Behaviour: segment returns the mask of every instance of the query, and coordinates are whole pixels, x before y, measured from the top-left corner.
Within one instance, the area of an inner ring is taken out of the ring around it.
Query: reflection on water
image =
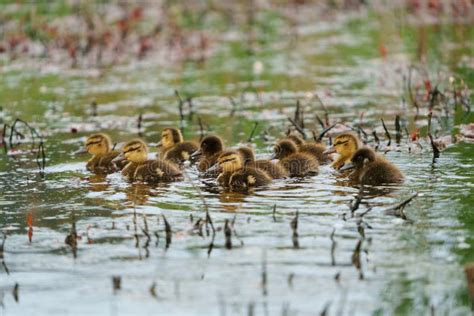
[[[133,183],[128,186],[125,190],[126,194],[126,199],[129,203],[127,204],[136,205],[145,205],[147,202],[151,193],[151,186],[144,183]]]
[[[201,119],[206,132],[222,135],[228,147],[247,141],[256,120],[260,122],[254,139],[259,157],[267,158],[275,139],[285,134],[287,116],[293,115],[296,98],[305,103],[307,123],[318,129],[316,114],[323,118],[324,110],[306,97],[316,90],[327,105],[330,119],[359,123],[361,116],[367,131],[380,126],[381,115],[391,127],[395,114],[408,113],[407,126],[410,130],[419,127],[401,102],[401,70],[410,58],[396,43],[389,47],[400,52],[380,59],[376,52],[381,35],[377,25],[394,17],[381,15],[320,24],[306,29],[290,51],[281,43],[270,44],[254,56],[241,55],[233,41],[205,65],[187,63],[175,68],[145,62],[104,71],[99,79],[69,74],[44,75],[25,72],[6,72],[0,79],[0,88],[5,91],[4,121],[20,115],[32,122],[46,135],[47,165],[44,180],[37,176],[36,163],[29,158],[0,156],[0,229],[7,234],[3,256],[10,273],[0,266],[0,310],[7,314],[150,314],[159,309],[167,314],[312,315],[327,309],[330,315],[405,314],[467,314],[469,310],[462,266],[465,260],[473,260],[473,147],[462,144],[445,151],[433,165],[430,150],[408,152],[404,146],[385,153],[407,176],[403,185],[380,188],[354,186],[347,178],[324,166],[319,175],[302,179],[283,179],[249,194],[226,192],[198,177],[195,168],[188,168],[190,180],[155,186],[125,182],[120,175],[96,176],[85,172],[85,159],[71,156],[90,132],[107,131],[120,143],[136,136],[138,114],[143,113],[143,133],[146,141],[156,142],[163,127],[180,124],[173,88],[193,97],[194,117],[183,122],[185,138],[198,140],[200,133],[197,116]],[[421,55],[441,49],[426,38],[433,31],[401,26],[403,31],[423,37],[420,41],[407,43],[408,50]],[[446,37],[449,57],[439,56],[442,67],[456,68],[466,51],[458,46],[465,39]],[[415,191],[420,193],[405,210],[407,220],[386,213],[386,209],[411,196]],[[71,231],[73,212],[78,234],[76,260],[64,240]],[[231,236],[233,249],[226,249],[225,220],[234,222]],[[87,104],[97,99],[99,117],[88,117]],[[214,239],[201,197],[194,186],[199,187],[216,230]],[[252,65],[258,59],[266,68],[259,79],[252,72]],[[299,248],[295,249],[291,224],[298,210],[297,234]],[[112,279],[121,276],[121,289],[113,292]],[[227,95],[234,95],[238,103],[234,112]],[[248,88],[250,80],[262,92],[258,95]],[[15,283],[19,283],[19,302],[12,294]],[[203,233],[196,233],[195,226],[200,219]],[[401,40],[397,30],[391,37]],[[417,41],[409,35],[402,40]],[[59,93],[58,86],[68,93]]]

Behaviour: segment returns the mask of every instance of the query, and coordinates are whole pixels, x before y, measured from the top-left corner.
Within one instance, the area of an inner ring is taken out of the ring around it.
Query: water
[[[390,188],[383,194],[363,194],[372,210],[362,217],[356,215],[368,210],[364,203],[352,218],[348,206],[359,190],[346,184],[326,165],[318,176],[300,180],[291,179],[275,181],[271,186],[247,196],[207,190],[192,167],[187,171],[191,180],[154,187],[123,182],[119,173],[102,178],[85,171],[85,158],[73,155],[90,132],[107,131],[117,143],[137,136],[137,117],[142,112],[144,140],[155,144],[163,127],[180,124],[174,88],[184,96],[193,96],[194,118],[185,122],[185,138],[199,139],[198,115],[203,121],[206,132],[219,133],[230,147],[246,141],[256,121],[260,122],[254,140],[259,157],[269,157],[271,144],[286,131],[297,98],[303,101],[309,128],[319,128],[315,116],[324,117],[323,108],[310,97],[316,92],[327,106],[331,122],[357,123],[362,115],[367,132],[375,127],[383,144],[387,143],[379,120],[382,116],[393,133],[394,116],[400,113],[410,132],[426,125],[426,120],[415,121],[413,108],[403,103],[403,74],[411,62],[415,62],[421,27],[427,28],[427,37],[441,33],[440,44],[428,42],[429,73],[461,76],[472,87],[472,68],[465,60],[472,57],[472,29],[467,25],[446,24],[416,27],[404,18],[399,30],[393,29],[394,13],[359,12],[299,27],[299,39],[290,41],[291,35],[269,39],[252,57],[245,54],[239,40],[229,40],[204,64],[190,62],[172,66],[161,59],[141,61],[105,70],[67,70],[54,66],[33,69],[4,64],[0,81],[4,122],[22,117],[45,135],[47,158],[44,178],[39,177],[35,160],[31,155],[0,156],[1,191],[0,202],[0,228],[8,235],[3,256],[10,273],[0,270],[1,315],[36,314],[163,314],[262,315],[317,315],[325,309],[332,315],[440,314],[465,315],[471,310],[462,265],[473,259],[473,147],[462,143],[446,149],[433,165],[429,144],[423,142],[424,150],[409,153],[405,136],[400,147],[385,153],[407,176],[404,184]],[[192,225],[200,218],[205,219],[204,207],[191,181],[201,189],[217,232],[212,250],[208,256],[212,236],[197,234]],[[383,211],[416,193],[420,194],[405,210],[408,222]],[[79,237],[76,260],[64,240],[70,231],[73,213]],[[235,220],[232,250],[226,250],[223,229],[225,220]],[[290,224],[298,210],[299,249],[293,247]],[[447,128],[434,123],[440,134],[449,134],[452,127],[473,117],[449,119]],[[172,227],[172,242],[166,250],[163,215]],[[381,58],[378,46],[383,39],[391,54]],[[121,276],[121,290],[113,291],[112,276]],[[99,116],[92,118],[89,104],[96,99]],[[238,105],[234,117],[229,116],[233,106],[227,96],[233,96]],[[15,283],[19,283],[19,302],[11,294]],[[33,222],[32,243],[28,242],[28,220]],[[145,225],[152,239],[146,248]],[[261,75],[254,72],[263,66]]]

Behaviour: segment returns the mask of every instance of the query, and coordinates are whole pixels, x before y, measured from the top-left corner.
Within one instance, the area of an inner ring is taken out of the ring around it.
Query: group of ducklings
[[[332,146],[328,148],[322,143],[308,142],[295,135],[290,135],[275,142],[273,158],[266,160],[257,160],[252,147],[242,147],[235,149],[225,149],[223,141],[218,135],[210,135],[203,138],[199,144],[191,141],[185,141],[180,130],[175,128],[165,128],[162,132],[156,159],[149,159],[149,149],[144,141],[137,139],[127,142],[120,151],[113,150],[110,136],[100,133],[89,136],[86,141],[86,151],[92,155],[86,166],[89,171],[100,174],[108,174],[120,171],[127,181],[155,183],[183,180],[183,169],[188,161],[196,166],[202,177],[215,178],[219,185],[231,191],[247,191],[252,188],[267,185],[274,179],[293,177],[302,177],[318,174],[320,165],[328,164],[348,177],[353,184],[376,185],[403,182],[403,175],[397,167],[369,147],[363,146],[357,135],[352,132],[342,133],[335,137]],[[334,161],[331,156],[335,153],[339,154]]]

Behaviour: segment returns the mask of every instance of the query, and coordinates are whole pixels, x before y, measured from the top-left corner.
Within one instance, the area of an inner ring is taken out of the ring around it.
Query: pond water
[[[403,76],[411,63],[417,63],[420,50],[425,50],[426,62],[433,77],[440,73],[463,78],[471,88],[474,84],[472,65],[473,31],[471,25],[419,24],[394,12],[379,13],[361,12],[342,16],[335,15],[313,24],[299,27],[296,34],[279,34],[262,41],[252,55],[247,54],[241,37],[233,35],[204,63],[188,62],[177,65],[167,62],[166,56],[99,70],[64,69],[53,65],[39,68],[18,62],[1,66],[0,89],[3,122],[11,122],[18,117],[28,122],[44,135],[47,161],[43,179],[31,154],[0,155],[0,229],[7,234],[3,257],[9,273],[0,268],[0,314],[121,314],[296,315],[316,315],[326,310],[331,315],[420,315],[433,314],[467,315],[471,310],[462,266],[474,258],[473,170],[474,148],[462,142],[446,149],[433,164],[430,145],[422,141],[423,149],[409,151],[406,136],[399,147],[393,146],[385,155],[406,174],[406,182],[380,193],[364,192],[361,206],[352,217],[348,204],[358,195],[358,188],[348,186],[326,165],[317,176],[298,180],[292,179],[274,181],[269,187],[247,195],[225,193],[202,184],[194,167],[187,170],[190,180],[154,187],[141,184],[127,184],[118,173],[102,178],[85,171],[85,158],[72,154],[81,147],[88,133],[106,131],[119,143],[137,136],[137,117],[143,115],[141,131],[146,142],[157,143],[162,127],[180,125],[175,88],[185,97],[192,96],[194,115],[188,119],[188,106],[184,107],[186,119],[183,125],[185,138],[199,140],[199,117],[206,133],[219,133],[230,147],[246,141],[258,121],[254,140],[258,156],[268,157],[274,140],[285,135],[298,98],[304,104],[308,127],[321,130],[315,116],[324,117],[324,110],[311,96],[317,92],[327,108],[331,122],[359,123],[361,116],[368,132],[375,128],[383,145],[386,141],[379,118],[394,132],[394,118],[398,113],[409,131],[426,126],[426,120],[414,120],[415,110],[403,101]],[[209,255],[210,236],[193,231],[194,223],[207,215],[195,186],[201,188],[217,233]],[[386,213],[386,209],[410,197],[415,192],[420,193],[405,209],[408,221]],[[460,115],[443,126],[436,124],[440,135],[450,135],[455,125],[472,121],[472,117]],[[74,220],[78,234],[77,259],[65,241]],[[225,248],[224,221],[235,219],[231,250]],[[298,248],[294,247],[290,224],[298,210]],[[172,227],[172,242],[166,247],[164,217]],[[121,289],[114,291],[112,277],[121,277]],[[94,99],[98,105],[98,116],[92,116],[90,104]],[[18,284],[18,303],[12,293],[13,285]],[[236,101],[235,114],[231,116],[232,106],[229,95]],[[389,53],[381,53],[380,42]],[[33,233],[29,242],[29,222]],[[151,239],[147,244],[146,226]]]

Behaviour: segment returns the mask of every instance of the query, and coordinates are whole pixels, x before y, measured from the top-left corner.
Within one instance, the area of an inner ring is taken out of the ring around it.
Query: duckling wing
[[[229,185],[232,190],[245,190],[254,187],[263,186],[269,184],[272,180],[270,176],[264,171],[259,169],[253,168],[245,168],[233,173],[229,180]]]
[[[279,163],[275,163],[271,161],[267,160],[257,160],[255,163],[256,168],[265,171],[271,178],[276,179],[285,178],[289,176],[289,174],[287,170]]]
[[[371,163],[363,169],[360,175],[360,182],[364,184],[371,185],[377,185],[393,183],[398,183],[403,181],[403,175],[399,169],[396,166],[389,162],[384,160],[379,160]]]
[[[317,160],[312,156],[306,153],[299,152],[289,156],[281,161],[282,165],[289,171],[290,176],[295,177],[304,177],[304,176],[317,174],[319,170],[319,164]]]
[[[160,181],[174,181],[182,179],[182,173],[177,165],[167,161],[161,160],[153,160],[147,162],[147,167],[148,171],[147,176],[148,177],[143,180],[153,182],[157,180]]]
[[[220,183],[218,184],[224,187],[229,187],[230,179],[232,175],[232,173],[228,172],[223,172],[222,174],[221,172],[217,178],[217,182]]]
[[[210,168],[216,163],[217,163],[218,155],[219,157],[220,153],[209,157],[201,157],[197,166],[198,170],[201,172],[207,171]]]
[[[195,143],[191,142],[184,142],[178,144],[169,150],[163,155],[163,159],[171,161],[175,163],[179,164],[190,159],[191,154],[198,150],[198,146]]]
[[[100,158],[96,156],[95,156],[88,161],[86,165],[86,169],[91,172],[96,173],[96,169],[98,164],[100,160]]]

